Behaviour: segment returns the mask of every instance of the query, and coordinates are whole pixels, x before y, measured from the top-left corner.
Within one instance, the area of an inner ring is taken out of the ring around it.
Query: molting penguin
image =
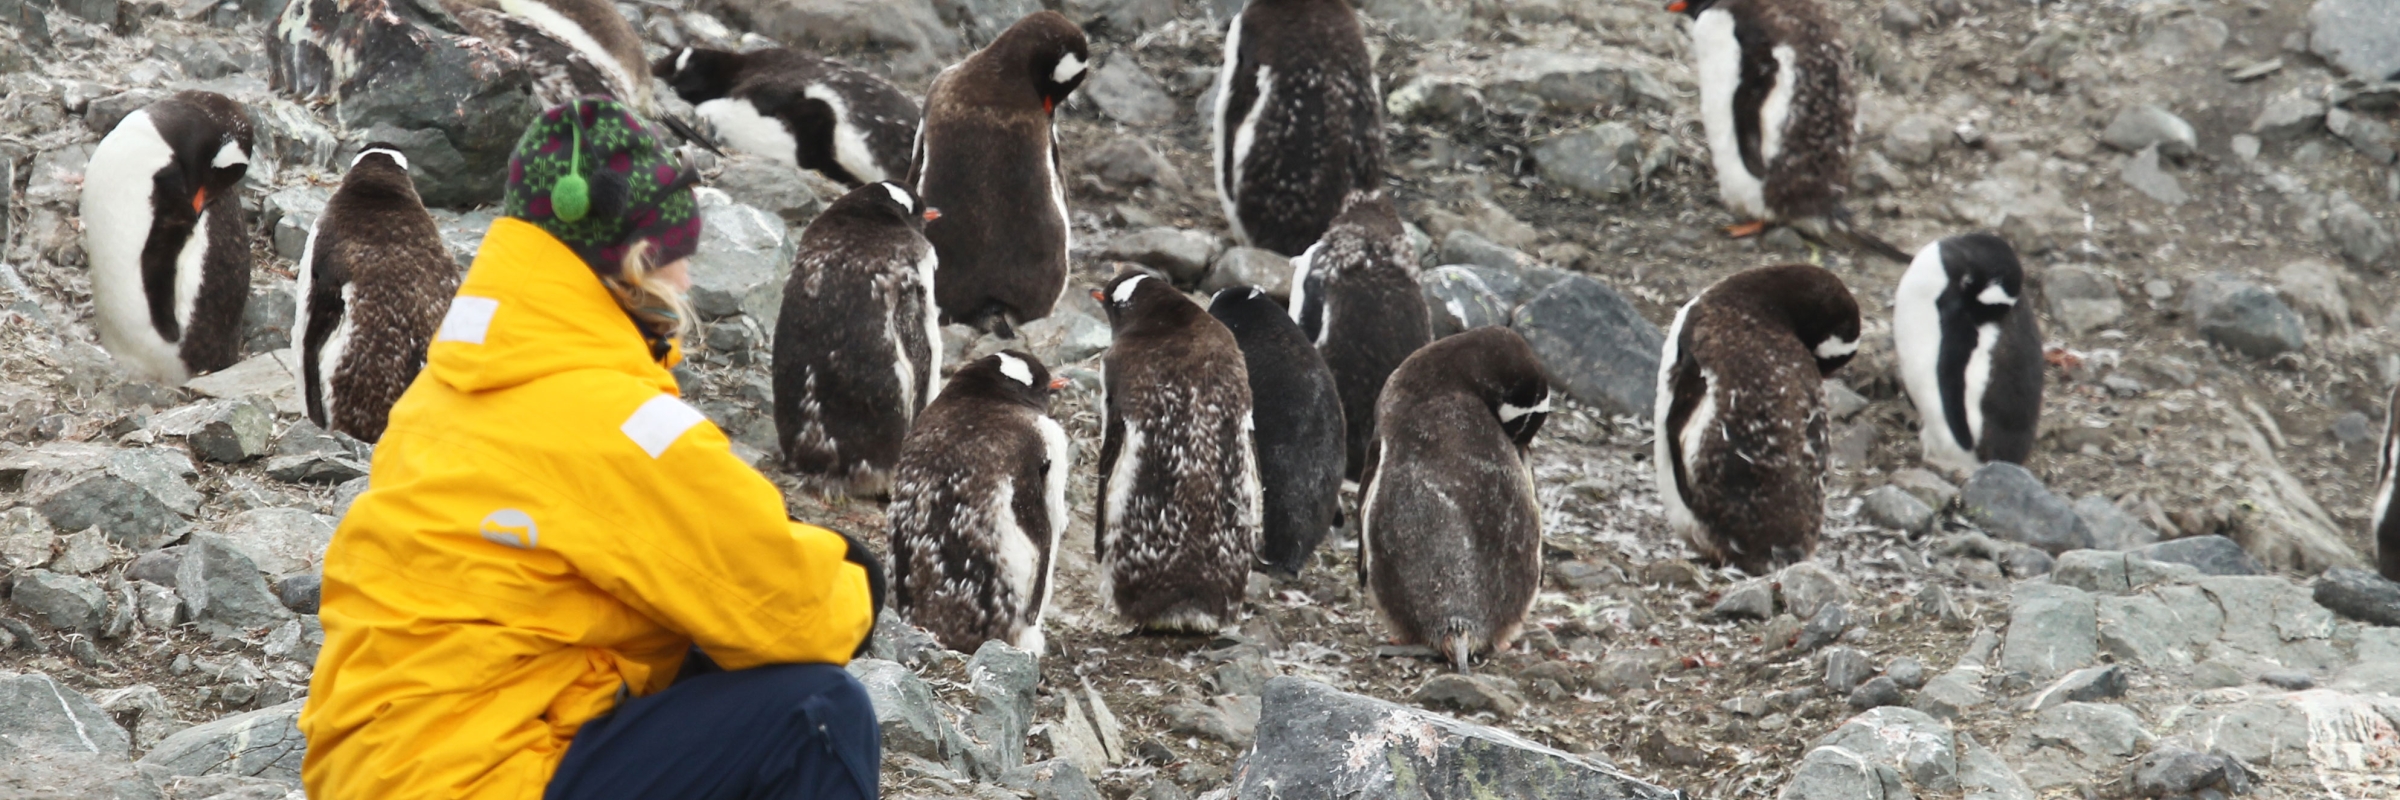
[[[1837,276],[1817,266],[1797,264],[1756,268],[1734,274],[1709,287],[1679,310],[1662,351],[1655,415],[1656,483],[1671,526],[1689,539],[1707,561],[1732,564],[1755,576],[1807,558],[1816,545],[1823,525],[1823,485],[1830,421],[1822,384],[1824,377],[1848,362],[1857,350],[1861,328],[1859,304]]]
[[[1062,427],[1047,414],[1051,393],[1066,382],[1052,379],[1041,363],[1019,351],[1003,351],[965,365],[955,373],[908,434],[895,473],[896,492],[888,513],[892,593],[896,610],[952,650],[971,651],[987,640],[999,640],[1038,655],[1045,649],[1041,618],[1052,591],[1055,553],[1070,520],[1065,494],[1074,450]]]
[[[944,258],[935,284],[944,322],[957,322],[1013,337],[1013,325],[1047,316],[1066,288],[1071,237],[1054,122],[1055,109],[1083,82],[1090,57],[1083,31],[1057,12],[1045,11],[1026,16],[981,50],[940,73],[931,83],[908,180],[929,204],[950,210],[943,219],[927,227],[927,235]]]
[[[2390,514],[2395,493],[2400,491],[2400,428],[2395,427],[2395,419],[2400,419],[2400,386],[2396,386],[2387,405],[2386,429],[2379,457],[2379,479],[2372,505],[2372,533],[2376,541],[2376,563],[2379,572],[2387,579],[2400,582],[2400,521],[2393,520]]]
[[[2031,303],[2023,303],[2023,270],[2012,247],[1997,235],[1977,233],[1943,239],[1922,249],[1900,281],[1893,302],[1893,327],[1901,378],[1918,411],[1925,461],[1947,471],[1969,473],[1988,461],[2024,462],[2033,448],[2041,404],[2044,365],[2041,340]]]
[[[446,313],[460,280],[460,271],[414,189],[404,154],[391,144],[373,143],[364,146],[311,230],[299,264],[299,302],[292,330],[299,333],[302,365],[301,386],[308,415],[318,425],[371,443],[380,439],[390,409],[423,368],[428,345]]]
[[[1096,550],[1107,595],[1125,619],[1149,630],[1209,632],[1233,621],[1245,591],[1260,528],[1260,486],[1253,443],[1252,408],[1242,351],[1232,332],[1160,277],[1128,270],[1094,293],[1110,317],[1115,340],[1104,358],[1104,432],[1099,470],[1100,508],[1096,518]]]
[[[486,18],[475,11],[494,12],[511,22],[531,28],[564,48],[565,52],[543,52],[537,47],[529,53],[566,67],[572,87],[551,87],[544,95],[572,94],[565,97],[545,97],[551,102],[565,102],[581,95],[600,94],[616,98],[644,113],[652,111],[652,96],[642,39],[611,0],[441,0],[443,4],[470,33],[497,41],[521,40],[524,32],[505,22]],[[576,68],[589,66],[590,75],[579,74]]]
[[[252,253],[237,187],[247,172],[254,135],[246,111],[239,103],[216,93],[185,90],[130,113],[97,144],[86,168],[80,203],[98,332],[106,349],[138,373],[176,385],[194,374],[228,367],[238,359],[240,322],[249,292]]]
[[[1459,333],[1423,347],[1401,364],[1377,406],[1376,439],[1361,481],[1359,576],[1397,643],[1431,645],[1464,673],[1472,654],[1506,649],[1521,630],[1540,581],[1541,525],[1528,446],[1549,414],[1549,388],[1535,353],[1519,334],[1497,325]]]
[[[776,426],[787,469],[818,482],[821,489],[870,496],[884,495],[913,418],[938,391],[941,344],[932,303],[936,253],[923,234],[926,221],[940,216],[901,185],[885,182],[863,186],[837,199],[802,231],[795,267],[786,284],[775,334],[772,367]]]
[[[1350,192],[1381,187],[1385,150],[1381,125],[1381,96],[1357,17],[1346,0],[1252,0],[1228,25],[1224,58],[1216,86],[1212,141],[1218,190],[1235,235],[1259,247],[1294,256],[1319,239],[1338,214]]]
[[[853,188],[872,182],[901,179],[906,173],[919,116],[918,105],[885,79],[842,63],[779,47],[742,53],[687,47],[652,64],[651,74],[663,79],[733,146],[812,170]]]
[[[1850,58],[1838,25],[1815,0],[1674,0],[1666,8],[1692,16],[1693,51],[1701,89],[1701,110],[1722,202],[1742,223],[1727,229],[1737,236],[1756,235],[1769,222],[1786,222],[1819,239],[1841,240],[1904,264],[1909,256],[1879,239],[1852,228],[1842,202],[1849,189],[1849,159],[1854,136],[1853,105],[1846,71]]]
[[[1390,202],[1377,193],[1354,193],[1346,209],[1328,230],[1324,239],[1295,260],[1293,316],[1317,345],[1336,381],[1347,426],[1346,475],[1356,479],[1374,436],[1377,400],[1393,370],[1418,349],[1432,340],[1427,307],[1417,278],[1414,252]]]
[[[1258,556],[1264,569],[1286,576],[1298,575],[1328,531],[1340,525],[1340,491],[1344,473],[1345,430],[1339,393],[1326,361],[1282,308],[1256,287],[1234,287],[1216,292],[1208,311],[1231,331],[1243,352],[1255,423],[1254,440],[1262,490],[1263,527]]]

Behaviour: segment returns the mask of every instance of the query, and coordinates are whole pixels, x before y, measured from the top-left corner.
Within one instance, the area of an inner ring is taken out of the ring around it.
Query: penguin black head
[[[1086,78],[1091,59],[1087,40],[1082,30],[1066,17],[1054,11],[1041,11],[1023,18],[1001,34],[989,48],[998,54],[1019,59],[1025,66],[1045,111],[1052,114]]]
[[[178,197],[188,197],[195,216],[214,198],[228,196],[245,177],[250,160],[253,134],[248,114],[240,104],[222,95],[201,91],[183,91],[148,106],[143,110],[160,138],[174,154],[174,168],[180,187],[160,187],[179,189]]]
[[[937,209],[926,207],[920,197],[906,187],[896,183],[886,181],[864,185],[842,196],[824,210],[825,215],[881,220],[901,223],[921,233],[926,223],[939,218],[942,213]]]
[[[1463,384],[1464,390],[1483,401],[1512,441],[1521,448],[1528,447],[1552,410],[1549,381],[1537,355],[1521,335],[1503,326],[1485,326],[1440,339],[1409,357],[1411,362],[1424,358],[1437,363],[1427,365]]]
[[[1938,253],[1948,281],[1940,302],[1945,311],[1954,308],[1968,315],[1979,324],[1997,321],[2008,314],[2022,297],[2023,271],[2016,253],[2004,239],[1989,233],[1974,233],[1944,239],[1938,243]]]
[[[1144,269],[1128,267],[1102,288],[1092,292],[1092,297],[1106,309],[1113,329],[1122,332],[1180,309],[1199,311],[1198,307],[1172,286],[1166,278]]]
[[[1786,264],[1749,270],[1724,279],[1712,293],[1720,291],[1742,297],[1743,302],[1771,307],[1774,314],[1786,320],[1792,332],[1811,353],[1822,375],[1829,375],[1848,363],[1858,351],[1862,331],[1861,314],[1856,300],[1842,280],[1829,270],[1809,264]]]
[[[380,170],[397,169],[404,174],[410,166],[404,152],[396,145],[384,142],[370,142],[362,147],[351,163],[350,169],[354,171],[364,168]]]
[[[745,64],[745,57],[741,53],[703,48],[685,47],[673,54],[659,59],[652,64],[650,74],[665,81],[686,103],[696,104],[724,97],[731,91]]]
[[[1665,8],[1668,12],[1681,13],[1696,19],[1701,13],[1717,4],[1718,0],[1672,0]]]
[[[1266,324],[1292,325],[1284,308],[1255,285],[1221,289],[1213,295],[1207,312],[1238,334],[1246,328]]]
[[[1066,385],[1066,378],[1054,378],[1039,360],[1022,351],[1005,350],[966,364],[951,376],[946,392],[972,392],[982,396],[1016,402],[1047,413],[1052,394]]]

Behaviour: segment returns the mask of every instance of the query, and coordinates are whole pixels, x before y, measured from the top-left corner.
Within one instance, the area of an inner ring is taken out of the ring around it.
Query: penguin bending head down
[[[961,323],[1011,338],[1014,325],[1048,316],[1067,285],[1071,227],[1057,146],[1054,111],[1084,81],[1091,55],[1083,31],[1058,12],[1041,11],[1023,18],[978,52],[941,72],[931,83],[917,137],[908,181],[926,202],[949,212],[925,231],[943,258],[935,286],[944,321]]]
[[[1464,673],[1473,655],[1506,649],[1521,631],[1541,579],[1541,525],[1528,447],[1550,412],[1548,384],[1536,355],[1519,333],[1492,325],[1447,337],[1416,351],[1393,373],[1378,405],[1374,447],[1361,479],[1359,576],[1397,643],[1430,645]]]
[[[1688,538],[1706,561],[1734,565],[1755,576],[1807,558],[1816,546],[1823,524],[1823,489],[1830,421],[1822,384],[1824,377],[1848,362],[1857,350],[1862,325],[1857,301],[1836,275],[1817,266],[1797,264],[1746,269],[1711,285],[1679,310],[1662,351],[1654,431],[1656,481],[1671,526]]]
[[[252,263],[248,231],[238,191],[250,163],[253,133],[245,107],[221,94],[184,90],[129,114],[96,145],[86,169],[80,201],[97,327],[105,349],[140,375],[178,385],[194,374],[230,367],[239,357],[241,317],[248,298]]]
[[[1377,401],[1394,369],[1432,339],[1428,311],[1418,279],[1414,254],[1394,207],[1379,193],[1355,192],[1322,241],[1296,259],[1292,313],[1323,355],[1340,392],[1346,428],[1346,476],[1356,479],[1362,467],[1377,424]]]
[[[891,589],[895,610],[952,650],[972,651],[988,640],[1000,640],[1038,656],[1045,649],[1041,618],[1052,593],[1055,553],[1071,518],[1065,497],[1074,449],[1062,427],[1048,414],[1051,393],[1064,385],[1031,356],[1011,349],[968,363],[955,373],[908,434],[896,469],[894,498],[888,514],[892,558]]]
[[[1224,288],[1214,295],[1208,311],[1230,330],[1243,352],[1255,423],[1255,448],[1262,489],[1263,527],[1258,556],[1264,570],[1289,577],[1299,574],[1330,530],[1340,526],[1340,491],[1344,473],[1345,429],[1339,391],[1323,357],[1278,304],[1257,287]]]
[[[1814,237],[1860,247],[1904,264],[1908,254],[1853,227],[1842,203],[1849,189],[1849,162],[1854,136],[1854,103],[1848,83],[1849,54],[1839,25],[1816,0],[1672,0],[1666,10],[1690,15],[1702,117],[1723,205],[1744,222],[1727,229],[1736,236],[1756,235],[1769,223],[1787,223]]]
[[[1211,632],[1234,621],[1245,592],[1261,526],[1260,484],[1253,442],[1252,407],[1244,356],[1232,332],[1163,279],[1145,272],[1126,271],[1095,293],[1110,318],[1114,339],[1104,358],[1103,434],[1095,550],[1107,595],[1123,618],[1146,630]]]
[[[599,94],[613,97],[647,115],[653,111],[653,100],[642,39],[612,0],[441,0],[440,4],[462,23],[470,34],[500,41],[521,37],[521,31],[477,17],[474,11],[491,12],[533,29],[566,50],[548,55],[565,65],[575,95]],[[568,102],[574,97],[546,98],[552,102]],[[590,74],[577,74],[587,64]]]
[[[816,171],[851,188],[874,182],[901,179],[906,173],[919,117],[918,105],[890,82],[867,71],[786,48],[770,48],[745,53],[688,47],[655,61],[649,73],[664,80],[733,147]]]
[[[775,332],[772,366],[775,421],[786,467],[829,493],[884,496],[913,419],[939,391],[941,346],[932,299],[936,254],[923,232],[926,222],[941,215],[899,184],[883,182],[857,188],[833,202],[803,230],[793,272],[787,281]]]
[[[1212,146],[1218,191],[1237,239],[1289,256],[1298,254],[1322,237],[1352,191],[1377,189],[1382,183],[1385,153],[1381,114],[1382,104],[1370,56],[1356,14],[1345,0],[1252,0],[1228,25],[1212,120]]]
[[[298,307],[292,330],[298,335],[302,362],[301,387],[308,416],[318,425],[372,443],[380,438],[390,409],[423,368],[427,349],[461,282],[460,271],[413,186],[406,157],[396,146],[378,142],[364,146],[311,230],[299,264]]]
[[[2032,304],[2024,301],[2022,267],[2012,247],[1997,235],[1978,233],[1947,238],[1922,249],[1898,284],[1893,303],[1893,329],[1902,381],[1919,413],[1925,462],[1945,471],[1968,474],[1990,460],[2024,464],[2035,442],[2044,378],[2042,343]]]

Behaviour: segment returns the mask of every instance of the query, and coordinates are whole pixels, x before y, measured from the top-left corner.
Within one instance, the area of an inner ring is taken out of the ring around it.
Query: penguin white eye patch
[[[1977,295],[1978,302],[1989,305],[2012,305],[2016,302],[2016,298],[2012,296],[2001,286],[1997,284],[1988,286]]]
[[[409,169],[409,164],[405,155],[395,150],[378,148],[361,151],[350,166],[354,168],[369,155],[380,153],[388,156],[400,167],[404,170]]]
[[[1054,68],[1051,76],[1052,82],[1063,84],[1084,72],[1085,64],[1078,56],[1072,53],[1067,53],[1057,64]]]
[[[1020,359],[1005,353],[997,354],[1002,374],[1027,386],[1033,386],[1033,377],[1029,366]]]
[[[1148,275],[1136,275],[1129,278],[1118,286],[1112,295],[1113,301],[1120,304],[1127,303],[1131,300],[1138,284],[1142,281],[1148,279]]]
[[[223,143],[220,149],[214,156],[211,164],[212,168],[222,168],[239,165],[246,165],[248,161],[247,155],[239,142],[230,140]]]
[[[889,182],[883,182],[881,185],[896,203],[904,209],[911,208],[913,204],[911,198],[906,191],[897,185]]]
[[[1847,340],[1834,336],[1819,343],[1815,349],[1815,355],[1819,358],[1837,358],[1854,354],[1859,349],[1859,341]]]

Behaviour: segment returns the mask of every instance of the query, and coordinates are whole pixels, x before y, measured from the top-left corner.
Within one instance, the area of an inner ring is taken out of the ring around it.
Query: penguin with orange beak
[[[232,365],[239,357],[241,317],[248,297],[252,265],[248,229],[237,189],[251,160],[253,133],[246,108],[221,94],[186,90],[128,114],[95,148],[86,170],[80,206],[98,330],[104,348],[138,375],[170,384]]]

